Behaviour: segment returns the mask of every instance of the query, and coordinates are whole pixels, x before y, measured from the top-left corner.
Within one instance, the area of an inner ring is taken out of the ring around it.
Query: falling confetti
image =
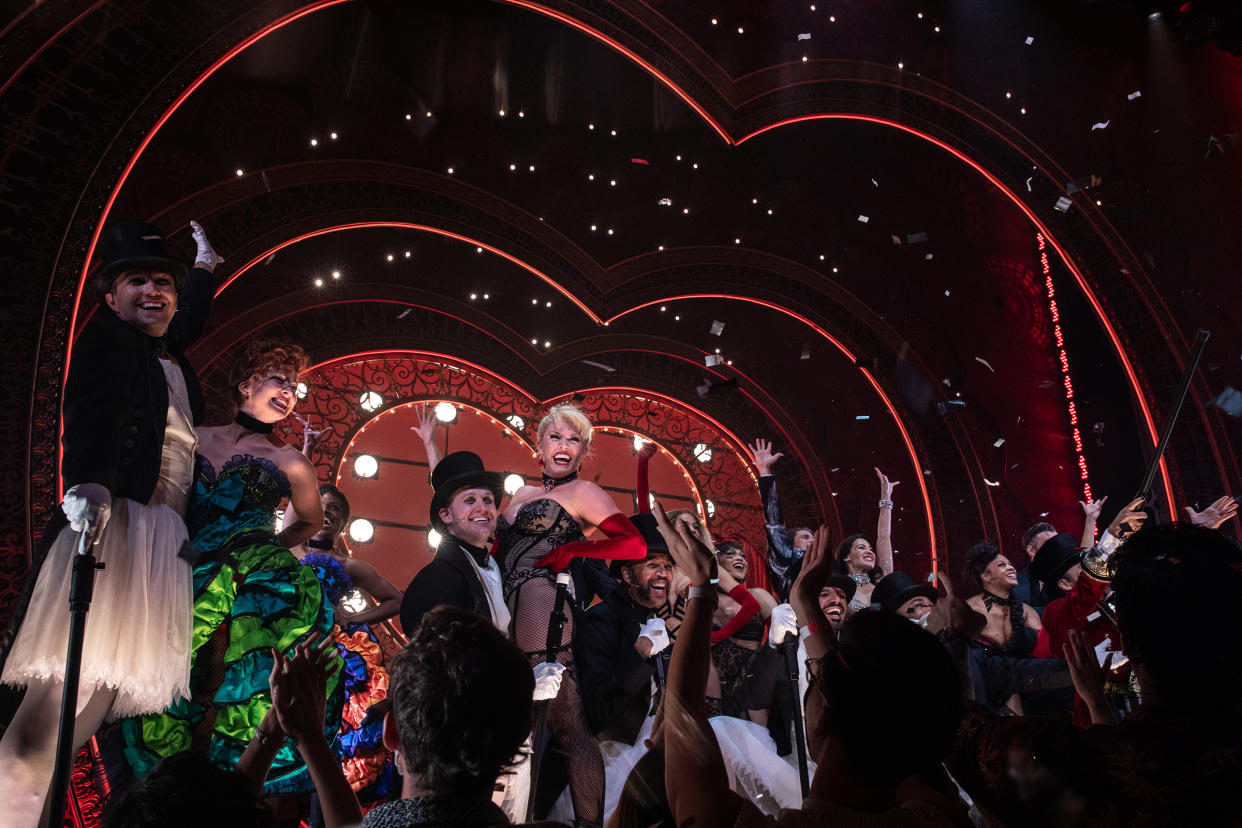
[[[897,235],[891,235],[890,237],[894,245],[901,245],[902,243],[901,237]]]
[[[1091,131],[1101,130],[1106,129],[1109,125],[1112,119],[1102,122],[1097,122],[1091,127]]]
[[[1000,438],[995,441],[993,445],[998,448],[1002,446],[1006,442],[1005,438]]]
[[[1032,191],[1031,183],[1034,177],[1028,177],[1026,180],[1026,185],[1028,192]]]
[[[869,179],[873,185],[878,188],[879,186],[878,182],[873,178]]]
[[[1068,198],[1063,196],[1059,198],[1054,206],[1059,212],[1066,213],[1072,205],[1072,201]]]
[[[1128,95],[1127,98],[1130,102],[1142,96],[1141,90],[1136,90]]]
[[[804,345],[801,354],[801,360],[809,360],[811,355],[809,345]]]
[[[869,415],[857,415],[855,420],[861,421],[870,420]]]
[[[1029,45],[1033,45],[1034,41],[1034,37],[1032,36],[1028,36],[1025,40],[1025,44],[1029,46]]]
[[[637,157],[633,157],[629,160],[634,164],[645,165],[649,165],[648,161],[642,158]]]
[[[657,203],[661,206],[672,206],[673,203],[671,198],[666,197],[660,199]]]
[[[859,215],[857,220],[861,223],[869,223],[869,217],[865,215]]]
[[[615,368],[601,363],[589,360],[580,360],[580,363],[600,369],[607,372],[615,372]]]
[[[914,244],[928,242],[929,237],[927,232],[918,232],[916,233],[908,234],[906,240],[908,244]]]
[[[924,257],[925,261],[929,261],[933,259],[934,258],[934,254],[930,253],[926,253]]]
[[[720,336],[724,329],[725,323],[717,320],[712,323],[709,333],[716,336]]]
[[[812,39],[812,33],[799,33],[797,36],[797,40],[800,41],[808,40]]]
[[[713,367],[724,363],[724,357],[716,354],[705,355],[705,363],[706,367]]]
[[[989,362],[981,357],[977,356],[976,355],[975,360],[989,369],[993,373],[995,373],[995,369],[991,366]]]
[[[990,487],[998,487],[1001,483],[991,481],[984,477],[985,484]]]

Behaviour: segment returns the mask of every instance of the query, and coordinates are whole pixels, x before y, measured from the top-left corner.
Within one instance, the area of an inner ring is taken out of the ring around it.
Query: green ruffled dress
[[[191,674],[191,699],[179,699],[163,712],[124,720],[121,725],[127,759],[137,776],[145,774],[158,760],[188,748],[205,749],[216,765],[233,768],[271,705],[268,677],[272,668],[271,647],[288,654],[310,632],[331,633],[334,616],[312,567],[303,566],[288,549],[276,543],[274,513],[282,499],[290,495],[288,479],[272,461],[247,455],[236,455],[216,474],[209,461],[199,455],[186,517],[191,541],[204,558],[193,570],[194,593]],[[268,778],[269,793],[310,789],[304,764],[289,742],[277,754]],[[340,726],[338,720],[325,722],[325,733],[331,742]],[[329,697],[338,692],[339,672],[329,682]]]

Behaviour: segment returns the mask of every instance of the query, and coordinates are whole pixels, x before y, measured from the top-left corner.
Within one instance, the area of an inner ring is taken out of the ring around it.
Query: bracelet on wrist
[[[688,599],[701,598],[714,598],[718,593],[715,584],[707,584],[703,585],[691,585],[688,589]]]
[[[892,510],[894,507],[894,502],[890,499],[880,499],[878,503],[879,508]]]
[[[802,626],[799,631],[801,636],[804,640],[808,639],[820,631],[820,624],[816,622],[812,622],[812,623]]]
[[[275,731],[270,732],[265,730],[260,727],[255,730],[254,738],[257,739],[260,746],[267,746],[277,739],[279,732]]]

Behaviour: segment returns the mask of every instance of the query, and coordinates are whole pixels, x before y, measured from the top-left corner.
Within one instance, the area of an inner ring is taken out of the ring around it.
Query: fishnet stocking
[[[548,703],[548,727],[568,756],[570,779],[570,793],[576,819],[602,825],[605,788],[605,776],[602,755],[597,744],[586,727],[583,706],[574,668],[571,647],[573,623],[571,610],[567,603],[564,610],[567,617],[556,662],[567,665],[558,695]],[[521,584],[509,597],[508,601],[513,620],[515,641],[530,657],[532,665],[545,661],[549,620],[555,606],[556,586],[544,577],[535,577]]]

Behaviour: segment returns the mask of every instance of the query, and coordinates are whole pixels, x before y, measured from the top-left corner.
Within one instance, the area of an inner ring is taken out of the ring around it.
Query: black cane
[[[571,577],[568,572],[561,572],[556,576],[556,597],[553,611],[550,616],[546,644],[545,663],[556,663],[561,646],[563,631],[567,618],[564,611],[568,596],[568,588]],[[527,806],[526,821],[533,821],[536,793],[542,756],[547,746],[546,724],[550,700],[539,702],[537,706],[533,732],[534,736],[532,746],[530,787]]]
[[[69,598],[71,619],[55,763],[50,804],[52,817],[58,822],[64,813],[74,755],[73,748],[77,700],[86,620],[92,598],[96,568],[102,569],[104,564],[97,564],[93,552],[95,539],[94,526],[87,525],[79,535],[78,552],[74,560]]]
[[[799,671],[796,642],[785,641],[780,646],[784,656],[789,678],[790,714],[794,728],[794,739],[797,750],[801,791],[804,800],[809,794],[809,772],[807,750],[805,738],[802,707],[798,692],[799,682]]]
[[[1192,350],[1189,361],[1182,376],[1170,409],[1162,424],[1161,434],[1135,498],[1143,498],[1145,507],[1150,505],[1152,486],[1161,460],[1175,424],[1179,417],[1190,384],[1211,333],[1205,329],[1199,329]],[[1171,510],[1174,504],[1169,504]]]

